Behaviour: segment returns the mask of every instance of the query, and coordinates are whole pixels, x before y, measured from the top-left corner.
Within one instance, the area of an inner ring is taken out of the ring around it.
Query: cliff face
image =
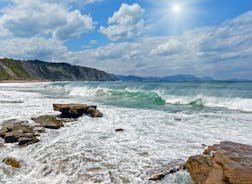
[[[40,61],[21,61],[9,59],[0,59],[0,80],[43,80],[62,81],[66,80],[71,81],[79,80],[82,81],[86,80],[87,81],[104,81],[115,80],[110,74],[95,69],[84,67],[79,66],[75,66],[65,63],[51,63]]]

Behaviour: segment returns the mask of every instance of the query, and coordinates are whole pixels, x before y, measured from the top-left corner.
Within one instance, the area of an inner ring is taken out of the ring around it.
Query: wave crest
[[[90,98],[94,98],[98,100],[109,100],[111,101],[116,100],[120,104],[119,102],[124,103],[144,105],[163,105],[167,104],[178,105],[186,105],[192,107],[198,107],[223,108],[235,110],[247,111],[252,112],[252,99],[247,98],[233,97],[225,97],[205,95],[203,94],[183,96],[181,95],[171,94],[163,89],[157,90],[159,89],[151,90],[152,89],[146,90],[139,88],[131,88],[127,87],[118,89],[108,88],[99,86],[81,85],[75,85],[71,84],[59,85],[53,86],[54,89],[58,91],[65,91],[68,95],[73,96],[80,96]]]

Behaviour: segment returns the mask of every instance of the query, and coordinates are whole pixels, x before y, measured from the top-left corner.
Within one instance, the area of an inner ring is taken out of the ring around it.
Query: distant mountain
[[[109,74],[95,69],[84,67],[71,65],[66,63],[53,63],[45,62],[37,60],[31,61],[22,61],[4,58],[5,59],[0,59],[0,80],[38,80],[61,81],[78,81],[76,80],[85,81],[106,81],[115,80],[115,78]]]
[[[174,82],[183,81],[211,81],[215,80],[210,77],[201,77],[203,78],[192,76],[194,75],[185,74],[187,75],[174,75],[162,77],[141,77],[132,75],[126,76],[120,75],[116,75],[116,76],[118,80],[127,81],[176,81]]]

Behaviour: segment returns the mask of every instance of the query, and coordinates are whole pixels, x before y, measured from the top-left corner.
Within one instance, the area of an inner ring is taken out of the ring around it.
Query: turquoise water
[[[91,184],[95,183],[110,184],[126,183],[135,184],[157,184],[148,180],[150,176],[160,170],[167,164],[177,162],[185,162],[189,156],[200,154],[205,150],[202,144],[210,145],[224,141],[233,141],[252,145],[252,82],[174,82],[169,83],[157,82],[53,82],[51,83],[0,84],[0,127],[3,120],[14,119],[27,120],[29,124],[33,124],[31,117],[48,114],[58,114],[58,112],[53,112],[52,103],[85,103],[98,105],[98,109],[103,113],[104,117],[96,119],[85,116],[81,117],[77,122],[66,123],[64,127],[58,130],[49,130],[40,136],[40,141],[27,147],[21,148],[14,144],[5,144],[5,147],[0,147],[0,158],[11,156],[22,161],[23,167],[18,172],[0,162],[0,183],[7,184],[32,184],[36,183],[43,184],[53,183],[58,184],[69,184],[84,183]],[[158,184],[193,184],[188,172],[181,171],[167,176]],[[115,132],[115,128],[122,128],[126,131],[120,133]],[[0,143],[4,141],[0,138]]]
[[[70,82],[68,83],[54,83],[49,87],[57,87],[61,88],[61,91],[71,96],[78,96],[93,101],[104,103],[102,104],[133,108],[138,108],[155,109],[167,111],[182,111],[209,110],[213,109],[218,110],[225,109],[247,111],[252,111],[252,82],[168,82],[170,83],[162,82]]]

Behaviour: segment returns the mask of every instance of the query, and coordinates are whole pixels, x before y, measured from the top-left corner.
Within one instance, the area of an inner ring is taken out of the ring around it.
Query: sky
[[[96,68],[114,74],[148,76],[163,76],[181,74],[190,74],[201,77],[208,76],[218,79],[252,79],[252,0],[247,0],[0,0],[0,58],[4,57],[23,60],[32,60],[36,59],[51,62],[67,62],[71,64]]]

